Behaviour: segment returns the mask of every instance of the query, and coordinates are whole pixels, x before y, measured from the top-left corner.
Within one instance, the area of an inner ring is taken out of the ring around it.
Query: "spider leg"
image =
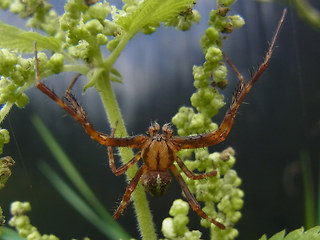
[[[80,74],[77,74],[71,83],[66,91],[66,93],[69,92],[67,93],[71,93],[71,90],[75,83],[79,78],[82,74],[78,73]]]
[[[127,206],[130,201],[130,197],[132,193],[135,189],[142,175],[147,169],[146,165],[142,165],[138,170],[136,174],[133,178],[128,185],[124,194],[121,202],[113,216],[115,218],[113,219],[118,219],[124,210]]]
[[[235,72],[240,81],[238,86],[235,92],[231,102],[230,107],[226,113],[222,122],[217,130],[212,132],[207,133],[194,136],[184,137],[173,137],[172,141],[178,150],[183,149],[188,149],[205,147],[209,146],[214,145],[225,140],[231,129],[233,125],[237,110],[252,87],[266,69],[268,65],[271,58],[272,53],[274,49],[276,40],[278,36],[286,14],[286,9],[284,9],[282,15],[272,39],[271,43],[267,52],[265,56],[264,60],[252,77],[246,84],[242,76],[226,55],[223,55],[228,63]]]
[[[108,146],[120,146],[127,147],[136,148],[140,149],[141,145],[147,140],[146,136],[141,135],[133,137],[118,138],[114,138],[107,135],[99,132],[94,129],[92,125],[88,120],[83,109],[71,93],[71,89],[73,85],[77,78],[72,82],[65,95],[65,99],[67,100],[68,104],[66,103],[60,98],[51,90],[45,85],[40,81],[39,65],[39,61],[37,55],[36,42],[34,45],[35,65],[36,67],[36,87],[58,104],[62,108],[68,112],[71,116],[81,124],[89,136],[94,140],[98,141],[100,144]]]
[[[134,164],[141,158],[141,152],[139,152],[129,161],[123,165],[118,168],[117,169],[115,163],[114,159],[113,148],[109,146],[108,147],[109,165],[110,168],[113,174],[117,176],[122,174]],[[114,137],[115,129],[114,127],[111,134],[111,137]]]
[[[209,217],[206,213],[202,211],[201,207],[196,199],[190,191],[182,177],[175,166],[176,165],[171,165],[170,169],[181,187],[185,195],[187,200],[194,211],[201,217],[208,220],[214,224],[221,229],[225,229],[225,226],[221,223]]]
[[[176,160],[181,170],[185,173],[187,177],[193,180],[197,180],[202,179],[213,176],[216,176],[217,172],[216,170],[211,171],[211,172],[196,174],[189,170],[182,160],[178,157],[177,156]]]

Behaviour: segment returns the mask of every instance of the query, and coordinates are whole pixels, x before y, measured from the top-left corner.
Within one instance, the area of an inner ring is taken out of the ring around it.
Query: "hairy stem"
[[[101,99],[103,103],[111,125],[113,128],[117,124],[116,136],[124,137],[128,135],[115,96],[113,93],[112,88],[110,82],[107,78],[100,77],[96,83],[96,87],[100,94]],[[146,195],[142,186],[139,183],[132,195],[133,200],[142,238],[148,240],[155,240],[157,239],[153,222]],[[121,156],[123,163],[125,163],[131,159],[134,155],[132,150],[128,148],[119,148],[119,152]],[[128,181],[132,179],[137,171],[137,166],[133,165],[127,172]]]
[[[104,66],[108,69],[112,68],[111,67],[118,58],[121,53],[123,49],[126,45],[128,41],[132,38],[134,34],[126,33],[125,33],[121,39],[119,43],[115,49],[112,52],[109,56],[104,62]]]

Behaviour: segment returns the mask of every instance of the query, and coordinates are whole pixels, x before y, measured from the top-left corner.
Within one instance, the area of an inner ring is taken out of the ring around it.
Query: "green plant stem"
[[[14,104],[14,102],[7,102],[1,107],[0,114],[0,123],[2,123],[2,122],[8,113],[9,113],[11,109]]]
[[[303,151],[301,152],[300,153],[300,159],[302,170],[302,171],[304,190],[305,213],[305,229],[309,229],[315,225],[316,215],[315,217],[316,212],[315,205],[315,196],[313,188],[314,187],[312,179],[312,173],[310,163],[310,159],[307,153]]]
[[[104,62],[104,67],[105,65],[106,69],[110,69],[118,58],[124,48],[128,42],[133,36],[135,33],[134,34],[130,33],[125,33],[121,39],[119,43],[115,49],[112,52],[109,56]]]
[[[114,94],[113,93],[111,85],[109,79],[103,79],[101,76],[96,83],[97,90],[99,91],[101,99],[103,103],[111,125],[112,127],[116,127],[116,136],[124,137],[128,135]],[[153,222],[151,213],[149,207],[145,192],[143,188],[140,183],[139,183],[132,195],[133,200],[142,238],[142,239],[149,240],[157,239]],[[121,156],[123,163],[125,163],[132,159],[134,155],[132,150],[128,148],[119,148],[119,152]],[[127,176],[128,180],[133,178],[137,171],[137,166],[133,165],[127,172]]]
[[[91,69],[87,66],[83,64],[69,64],[64,66],[62,71],[65,72],[76,72],[80,73],[84,75],[88,75],[87,74],[90,70]],[[47,77],[41,75],[41,78]],[[50,75],[52,75],[51,73]]]

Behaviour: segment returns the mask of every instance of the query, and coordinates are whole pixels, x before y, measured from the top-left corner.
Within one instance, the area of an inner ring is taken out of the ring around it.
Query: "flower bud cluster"
[[[171,206],[169,213],[172,217],[169,217],[163,220],[162,225],[162,231],[166,239],[171,239],[192,240],[200,240],[201,234],[201,232],[196,230],[190,231],[187,226],[189,219],[187,215],[189,211],[189,204],[181,199],[178,199],[173,202],[172,208]]]
[[[24,85],[28,81],[34,78],[33,71],[29,71],[31,67],[33,69],[34,64],[32,59],[24,59],[20,57],[6,49],[0,49],[0,73],[1,77],[0,82],[0,104],[3,104],[7,102],[11,102],[16,104],[20,108],[24,107],[28,102],[28,98],[26,94],[17,90]]]
[[[51,5],[47,1],[41,0],[16,1],[15,1],[6,0],[0,2],[0,7],[3,9],[9,9],[13,14],[18,14],[20,18],[28,18],[28,22],[27,22],[26,26],[40,29],[44,31],[51,36],[57,36],[59,32],[58,21],[58,17],[57,12],[53,10]]]
[[[210,154],[207,149],[197,149],[195,152],[196,161],[190,160],[183,161],[190,170],[196,170],[202,172],[212,172],[215,168],[217,172],[216,176],[196,181],[190,179],[182,173],[182,175],[190,190],[195,196],[197,200],[205,203],[205,207],[203,209],[209,216],[229,227],[227,229],[222,231],[205,219],[201,219],[202,226],[207,227],[212,227],[212,233],[220,236],[221,237],[216,239],[232,239],[238,235],[238,230],[228,226],[233,226],[242,216],[240,211],[243,205],[243,199],[244,193],[239,187],[241,184],[241,179],[238,177],[236,172],[232,168],[235,163],[234,153],[235,153],[233,149],[229,147],[220,153],[215,152]]]
[[[71,56],[75,58],[79,58],[90,63],[95,56],[100,52],[100,46],[108,43],[108,36],[117,36],[121,30],[115,22],[107,19],[108,15],[117,9],[105,1],[96,3],[89,6],[84,3],[84,1],[76,0],[66,2],[64,15],[60,19],[60,27],[65,32],[68,51]],[[110,51],[115,47],[110,42],[111,46],[106,46]]]
[[[45,240],[59,240],[59,238],[53,235],[46,235],[48,234],[41,235],[37,229],[37,228],[32,225],[29,218],[26,214],[27,212],[31,211],[31,206],[29,202],[22,202],[16,201],[11,204],[11,214],[14,216],[10,219],[9,223],[11,226],[16,228],[19,233],[20,236],[27,239],[34,240],[38,239]]]
[[[218,113],[219,109],[225,105],[223,97],[214,86],[225,86],[227,74],[227,69],[224,63],[222,62],[223,58],[222,50],[221,49],[222,41],[220,33],[227,32],[225,28],[229,28],[235,25],[240,28],[242,18],[237,15],[232,17],[227,17],[226,15],[229,10],[226,6],[230,5],[233,1],[221,1],[217,10],[211,10],[210,15],[209,26],[200,41],[200,44],[203,49],[205,60],[204,64],[201,66],[193,66],[194,85],[197,90],[191,97],[191,104],[196,108],[199,113],[195,113],[191,110],[188,110],[184,107],[175,115],[172,121],[178,128],[178,133],[182,135],[187,135],[197,133],[201,133],[207,130],[212,130],[216,125],[212,124],[211,118]],[[187,124],[184,120],[188,119]]]
[[[212,122],[212,117],[217,114],[219,109],[224,106],[224,97],[220,94],[215,86],[225,86],[227,74],[227,69],[223,61],[223,56],[221,48],[222,42],[221,33],[231,33],[234,27],[241,27],[244,23],[243,19],[237,15],[230,17],[226,16],[229,10],[228,6],[235,1],[232,0],[219,0],[218,10],[212,10],[210,14],[209,26],[205,33],[202,37],[200,43],[203,49],[205,60],[203,66],[193,66],[194,84],[198,91],[192,95],[191,100],[192,105],[196,108],[197,112],[188,107],[181,107],[178,113],[173,117],[172,122],[177,126],[178,134],[184,136],[206,132],[217,130],[218,125]],[[233,239],[238,235],[238,231],[231,227],[241,218],[241,214],[240,210],[243,205],[243,191],[239,189],[241,180],[232,168],[235,162],[234,154],[234,150],[229,148],[221,153],[214,153],[210,154],[207,149],[185,150],[180,151],[179,155],[184,161],[189,170],[193,171],[206,172],[217,171],[217,175],[201,180],[192,180],[181,173],[190,190],[195,196],[198,201],[204,202],[205,207],[203,209],[208,215],[227,226],[227,230],[222,230],[212,224],[207,220],[201,218],[201,224],[206,227],[211,227],[212,239]],[[191,158],[192,151],[196,160],[186,160]]]
[[[165,26],[174,26],[177,30],[186,31],[190,29],[193,23],[199,23],[201,19],[201,16],[198,11],[193,9],[193,6],[181,13],[180,14],[169,21],[165,23],[164,22]]]

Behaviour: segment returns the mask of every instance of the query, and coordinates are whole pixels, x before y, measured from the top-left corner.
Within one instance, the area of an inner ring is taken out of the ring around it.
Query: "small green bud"
[[[217,3],[225,6],[228,6],[234,3],[234,0],[218,0]]]
[[[241,212],[240,211],[237,211],[233,212],[234,213],[228,215],[228,218],[233,222],[238,222],[242,216]]]
[[[47,62],[48,61],[47,56],[44,52],[38,52],[39,67],[41,68],[44,67],[44,66]]]
[[[11,214],[14,215],[22,215],[26,213],[27,212],[31,211],[31,206],[29,202],[24,202],[16,201],[11,204]]]
[[[105,2],[101,3],[98,3],[90,7],[89,8],[89,13],[92,19],[93,18],[98,19],[98,20],[102,20],[106,19],[107,15],[110,13],[111,9],[109,3]]]
[[[173,218],[173,224],[176,234],[180,236],[183,236],[186,231],[187,233],[188,229],[186,225],[189,223],[189,218],[187,216],[180,214]]]
[[[186,215],[187,215],[189,210],[189,206],[188,203],[180,199],[178,199],[174,201],[172,207],[170,209],[169,213],[171,216],[175,216],[179,214]]]
[[[107,36],[116,36],[117,34],[121,33],[121,28],[114,22],[107,19],[105,20],[104,21],[104,29],[102,33]]]
[[[10,140],[10,136],[9,133],[7,129],[0,129],[0,142],[6,144],[7,142],[8,144]]]
[[[194,115],[193,115],[192,119],[190,123],[190,127],[193,128],[199,128],[203,127],[204,123],[204,116],[202,114],[198,113]]]
[[[194,231],[189,231],[184,234],[184,239],[187,240],[201,240],[201,236],[202,234],[201,232],[197,230],[192,230]]]
[[[5,49],[1,49],[0,52],[0,75],[5,76],[3,77],[8,77],[10,73],[10,72],[14,71],[15,65],[18,61],[18,60],[15,54],[9,52],[9,50]]]
[[[201,19],[201,15],[200,14],[197,10],[193,10],[193,21],[197,23],[199,23]]]
[[[22,3],[23,2],[18,1],[14,1],[14,3],[10,5],[10,12],[17,14],[23,11],[25,7],[24,6]]]
[[[110,52],[112,51],[116,48],[120,41],[120,38],[119,37],[115,37],[113,40],[109,41],[108,45],[107,43],[107,48]]]
[[[141,31],[143,34],[148,35],[149,35],[155,32],[156,31],[156,27],[152,26],[146,26],[142,28]]]
[[[66,14],[64,14],[59,20],[61,30],[66,31],[77,25],[77,21],[70,19],[68,15]]]
[[[20,108],[23,108],[29,101],[29,100],[28,96],[24,93],[22,93],[16,100],[15,104]]]
[[[209,40],[213,42],[214,41],[216,41],[219,36],[219,32],[213,27],[209,27],[206,31],[206,34]]]
[[[51,69],[52,72],[56,74],[60,73],[62,71],[64,64],[64,56],[62,54],[58,53],[54,53],[47,63],[48,68]]]
[[[216,64],[223,59],[222,52],[219,48],[215,47],[211,46],[213,47],[209,47],[206,53],[205,58],[207,61],[212,62]]]
[[[11,78],[14,83],[18,86],[22,86],[25,82],[25,78],[24,78],[19,70],[19,68],[22,69],[20,68],[22,67],[18,67],[18,65],[16,71],[15,71],[11,73]]]
[[[226,79],[227,75],[227,69],[225,65],[224,64],[220,64],[217,68],[215,68],[213,72],[212,71],[214,81],[216,82],[220,82]]]
[[[2,9],[6,9],[9,8],[10,4],[11,4],[11,0],[3,0],[1,1],[0,2],[0,6]]]
[[[162,227],[161,230],[164,236],[169,239],[175,238],[176,236],[175,230],[173,224],[173,219],[169,217],[167,218],[165,218],[162,223]]]
[[[78,45],[69,47],[68,50],[69,54],[75,58],[84,59],[82,60],[87,60],[89,57],[89,47],[90,49],[89,43],[83,40],[80,40]]]
[[[185,31],[189,30],[192,25],[192,23],[193,22],[189,21],[180,20],[177,26],[176,25],[176,29],[183,31]]]
[[[242,27],[245,23],[244,19],[239,15],[233,15],[235,16],[230,16],[229,19],[230,19],[233,26],[233,27],[238,28]]]
[[[78,39],[76,40],[82,39],[86,39],[90,37],[91,32],[87,29],[87,25],[80,23],[78,27],[71,29],[70,30],[68,36],[69,38]],[[92,26],[91,24],[92,28],[95,28]],[[91,29],[94,31],[96,30]],[[93,25],[95,25],[94,23]],[[90,24],[89,25],[90,27]]]
[[[85,23],[86,29],[93,35],[95,35],[102,32],[103,31],[103,27],[100,22],[96,19],[92,19],[94,20],[91,20]]]
[[[233,197],[231,200],[232,207],[237,210],[241,209],[243,206],[244,202],[242,198],[237,198]]]
[[[107,36],[104,35],[100,33],[98,34],[97,35],[97,41],[98,45],[106,45],[108,42],[108,40]]]

